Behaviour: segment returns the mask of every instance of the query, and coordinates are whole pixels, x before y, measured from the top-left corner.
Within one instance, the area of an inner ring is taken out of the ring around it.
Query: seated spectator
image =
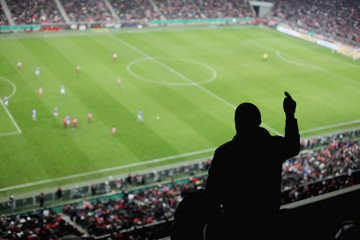
[[[303,1],[289,0],[270,0],[271,3],[272,1],[275,5],[272,11],[272,15],[301,27],[308,28],[318,33],[349,40],[359,44],[360,42],[360,10],[358,7],[358,2],[354,1],[324,0],[307,0]]]
[[[120,0],[110,0],[111,5],[112,5],[115,12],[119,17],[122,20],[149,20],[160,19],[160,12],[155,10],[152,4],[147,0],[132,1]]]
[[[18,1],[14,0],[7,0],[7,4],[12,15],[13,20],[17,25],[28,24],[51,23],[59,23],[63,22],[62,16],[56,6],[55,1],[39,0]]]
[[[90,22],[88,23],[97,22],[112,22],[113,18],[110,11],[107,7],[104,1],[100,0],[99,1],[95,0],[79,0],[75,1],[71,0],[60,0],[71,21],[74,22]]]

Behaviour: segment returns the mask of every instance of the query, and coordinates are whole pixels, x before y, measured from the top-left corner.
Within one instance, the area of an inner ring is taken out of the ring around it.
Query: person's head
[[[237,133],[254,129],[258,127],[261,123],[261,114],[258,108],[253,104],[248,102],[244,102],[239,105],[236,109],[235,114],[235,126]]]

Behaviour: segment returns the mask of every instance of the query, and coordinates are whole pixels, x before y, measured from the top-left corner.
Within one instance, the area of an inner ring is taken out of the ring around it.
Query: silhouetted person
[[[41,194],[39,196],[39,201],[40,207],[44,207],[45,200],[45,196],[41,191]]]
[[[57,200],[58,199],[62,199],[62,191],[61,186],[58,186],[56,193]]]
[[[235,122],[236,134],[233,139],[217,148],[209,171],[206,187],[207,198],[215,208],[222,206],[223,215],[207,225],[207,239],[243,239],[264,239],[268,238],[272,228],[272,224],[276,222],[280,207],[280,203],[282,163],[287,159],[298,154],[300,149],[300,140],[297,122],[295,117],[296,103],[286,91],[283,103],[283,108],[286,116],[285,133],[284,137],[280,136],[271,136],[267,130],[261,127],[261,115],[259,110],[254,104],[246,102],[239,105],[235,112]],[[224,228],[220,231],[222,224]]]

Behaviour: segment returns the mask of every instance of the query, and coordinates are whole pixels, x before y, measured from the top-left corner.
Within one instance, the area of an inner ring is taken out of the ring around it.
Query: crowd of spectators
[[[169,0],[165,1],[159,0],[138,0],[134,1],[118,0],[59,0],[63,7],[71,22],[111,22],[118,19],[114,16],[104,1],[108,1],[116,15],[122,20],[140,20],[177,19],[231,18],[246,17],[254,16],[254,12],[248,0]],[[307,28],[320,34],[346,39],[360,43],[360,10],[357,1],[335,0],[306,0],[302,1],[292,0],[268,0],[274,3],[274,7],[271,12],[272,16],[303,28]],[[31,0],[27,1],[5,0],[8,6],[15,24],[54,23],[60,23],[64,21],[58,9],[54,0]],[[0,11],[0,25],[6,25],[8,22],[1,6]]]
[[[160,19],[161,15],[160,12],[155,10],[154,7],[149,0],[138,0],[134,1],[120,0],[109,0],[109,1],[115,12],[118,17],[122,20],[144,20],[146,21],[151,20]]]
[[[0,5],[0,26],[3,25],[7,25],[9,24],[3,8],[1,4]]]
[[[63,213],[69,215],[70,219],[86,229],[89,234],[97,236],[116,233],[120,236],[122,231],[133,228],[141,227],[145,225],[150,224],[164,220],[167,221],[173,218],[178,204],[187,193],[198,188],[203,188],[205,183],[205,177],[192,177],[190,182],[183,184],[176,184],[173,182],[170,184],[164,184],[145,190],[128,192],[124,191],[122,198],[103,201],[96,201],[94,204],[89,201],[83,201],[82,204],[72,204],[64,206]]]
[[[243,0],[218,0],[220,1],[214,0],[194,0],[194,1],[202,13],[205,18],[230,18],[249,17],[253,16],[253,14],[249,1]]]
[[[317,150],[305,151],[297,156],[286,161],[283,165],[283,172],[282,176],[283,180],[282,185],[282,190],[293,189],[296,185],[307,184],[339,176],[345,174],[350,174],[354,171],[360,169],[360,145],[359,140],[343,139],[333,140],[326,148],[321,148]]]
[[[347,174],[325,180],[316,182],[311,184],[299,185],[295,186],[291,189],[282,192],[281,201],[282,205],[302,200],[321,195],[327,193],[342,189],[356,185],[360,183],[360,172],[357,172],[353,174]]]
[[[6,2],[10,11],[15,24],[19,25],[24,24],[50,23],[59,23],[64,21],[56,5],[55,1],[41,0],[31,0],[23,1],[11,0],[7,0]]]
[[[334,0],[305,0],[301,1],[293,0],[269,0],[275,4],[274,8],[272,10],[272,15],[279,18],[290,22],[298,26],[305,28],[310,28],[320,34],[327,34],[333,36],[351,40],[360,43],[360,10],[358,1]]]
[[[144,188],[145,180],[139,175],[129,175],[121,180],[116,180],[114,185],[108,184],[109,189],[104,192],[110,194],[114,188],[123,192],[117,197],[109,197],[104,200],[96,198],[65,205],[62,212],[74,223],[86,230],[86,236],[100,236],[109,235],[113,239],[126,239],[132,233],[133,239],[143,239],[145,233],[151,236],[151,231],[146,231],[136,238],[133,231],[146,228],[154,224],[171,221],[174,216],[176,208],[186,194],[198,188],[204,188],[206,181],[206,175],[200,176],[190,168],[185,172],[191,176],[184,182],[172,182],[162,183],[158,182],[158,174],[153,173],[155,186],[148,188]],[[286,161],[283,166],[282,205],[352,186],[360,183],[360,130],[350,132],[319,137],[309,140],[302,140],[302,152],[297,156]],[[38,213],[24,216],[16,215],[0,217],[0,238],[13,239],[57,239],[62,236],[71,234],[81,236],[80,232],[69,224],[58,214],[49,209],[44,208]],[[204,171],[209,168],[210,160],[202,162],[196,169]],[[134,189],[130,186],[143,187]]]
[[[50,209],[45,209],[38,213],[32,213],[22,216],[18,215],[8,216],[0,216],[0,239],[18,239],[20,240],[25,239],[29,240],[31,239],[35,240],[46,239],[53,239],[55,240],[61,237],[69,235],[82,236],[82,233],[80,232],[70,224],[65,221],[60,215],[54,212]]]
[[[85,22],[89,23],[96,22],[110,22],[114,20],[112,15],[110,11],[103,0],[60,0],[60,1],[68,16],[71,22]]]
[[[158,0],[154,0],[154,2],[159,9],[160,11],[166,19],[194,19],[205,18],[201,13],[201,11],[197,5],[191,0],[183,0],[179,1],[175,0],[164,1]]]

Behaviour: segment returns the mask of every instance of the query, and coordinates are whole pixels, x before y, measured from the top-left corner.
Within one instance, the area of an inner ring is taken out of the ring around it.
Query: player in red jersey
[[[73,125],[73,128],[77,128],[77,119],[75,118],[74,117],[72,121]]]
[[[39,97],[42,97],[43,95],[43,89],[41,87],[38,89],[38,93]]]
[[[63,121],[64,128],[66,128],[68,125],[68,121],[66,116]]]
[[[18,64],[17,65],[18,71],[21,71],[22,67],[22,62],[20,61],[16,63]]]
[[[93,116],[91,112],[89,112],[88,115],[88,121],[89,123],[92,122],[93,118]]]
[[[112,57],[113,61],[116,61],[118,57],[116,53],[113,53]]]
[[[117,86],[120,87],[122,83],[122,79],[119,77],[117,80]]]

